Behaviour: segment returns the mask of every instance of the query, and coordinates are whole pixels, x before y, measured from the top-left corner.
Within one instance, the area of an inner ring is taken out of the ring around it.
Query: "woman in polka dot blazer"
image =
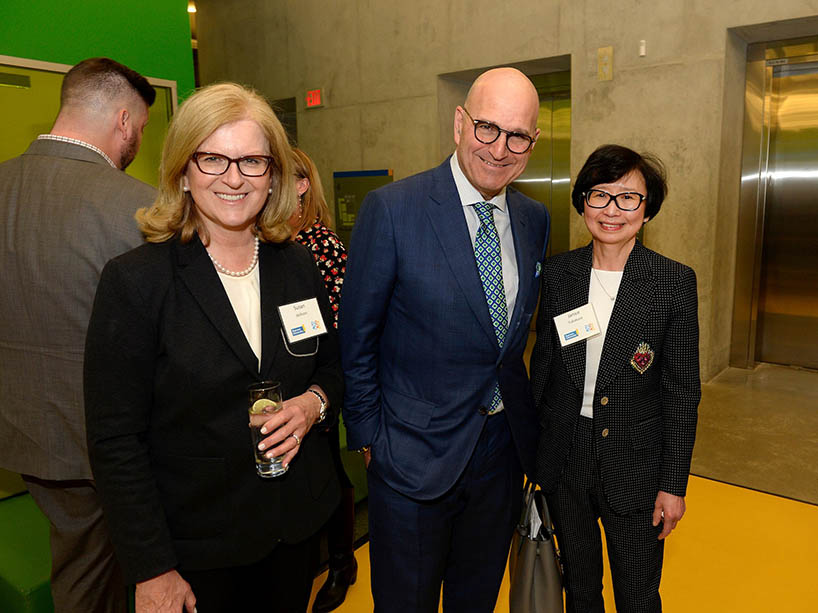
[[[661,612],[659,591],[664,541],[682,517],[700,398],[696,277],[692,269],[644,247],[636,236],[644,224],[658,214],[667,190],[662,162],[618,145],[605,145],[593,152],[578,175],[572,194],[572,204],[584,218],[593,240],[588,246],[548,258],[543,269],[541,302],[531,366],[532,384],[542,426],[537,461],[537,480],[547,494],[564,566],[568,612],[602,611],[602,550],[598,519],[603,522],[618,612]],[[594,311],[582,321],[563,325],[553,319],[590,303]]]

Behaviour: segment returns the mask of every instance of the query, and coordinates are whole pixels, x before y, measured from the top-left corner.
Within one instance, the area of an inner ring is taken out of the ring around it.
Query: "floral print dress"
[[[305,246],[312,254],[324,281],[334,318],[333,326],[337,328],[339,305],[347,258],[346,249],[337,235],[330,229],[321,223],[317,222],[310,227],[298,233],[295,237],[295,241]]]

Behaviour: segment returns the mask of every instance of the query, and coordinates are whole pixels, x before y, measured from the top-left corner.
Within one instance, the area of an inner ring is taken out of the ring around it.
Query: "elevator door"
[[[571,124],[570,71],[529,76],[538,91],[540,102],[537,126],[540,133],[525,170],[513,184],[516,189],[545,205],[549,212],[551,221],[550,234],[546,256],[554,255],[570,250],[570,219],[572,208],[570,198],[570,134]]]
[[[818,61],[773,65],[765,99],[769,112],[769,137],[764,204],[764,229],[759,291],[755,357],[760,361],[818,368]]]

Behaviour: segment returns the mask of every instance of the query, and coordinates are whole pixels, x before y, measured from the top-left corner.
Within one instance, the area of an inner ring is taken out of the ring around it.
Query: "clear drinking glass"
[[[271,416],[282,408],[282,397],[280,383],[272,381],[265,381],[248,386],[249,398],[248,412],[249,416],[251,437],[254,453],[257,474],[263,478],[274,478],[287,472],[288,468],[281,463],[281,458],[268,458],[264,455],[270,449],[259,450],[258,445],[261,440],[266,437],[269,433],[262,435],[260,430],[264,423],[269,420]]]

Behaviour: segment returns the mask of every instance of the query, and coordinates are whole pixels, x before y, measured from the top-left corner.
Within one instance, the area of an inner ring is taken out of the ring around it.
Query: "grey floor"
[[[818,372],[770,364],[761,364],[752,370],[729,368],[704,385],[699,412],[699,422],[691,472],[698,475],[818,505]]]

